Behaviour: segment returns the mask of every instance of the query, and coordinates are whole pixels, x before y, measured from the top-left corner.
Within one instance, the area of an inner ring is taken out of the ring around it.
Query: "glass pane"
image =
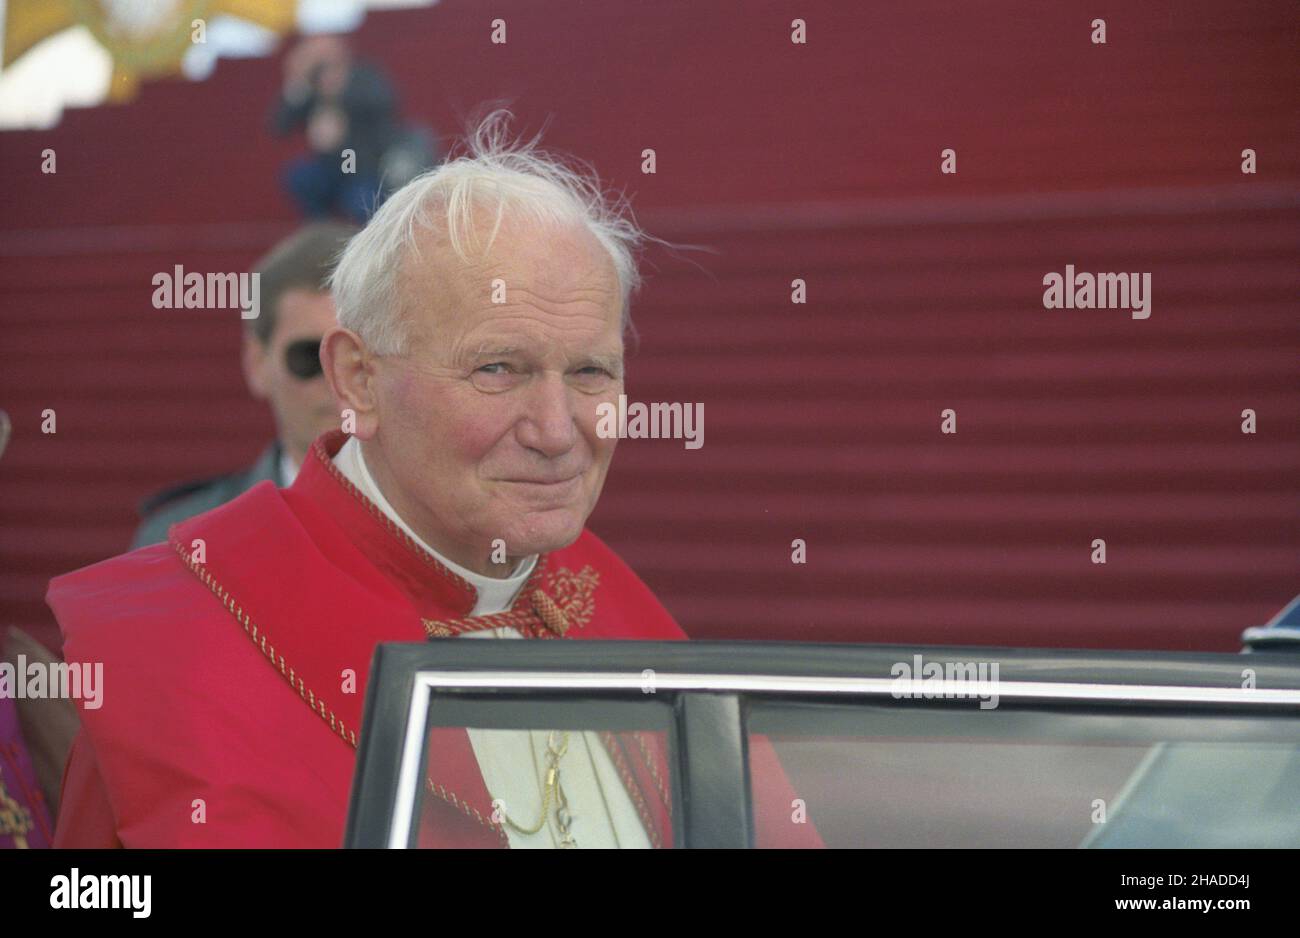
[[[1198,714],[1159,716],[1150,711],[976,710],[754,705],[749,714],[750,740],[765,732],[827,847],[1300,847],[1300,813],[1296,809],[1300,780],[1300,721],[1279,717],[1246,718]],[[760,793],[770,787],[753,778],[755,819],[779,815],[783,805],[762,804]],[[756,825],[757,846],[775,846],[779,832]]]
[[[509,845],[513,849],[550,849],[573,848],[632,849],[672,845],[672,775],[669,758],[670,714],[666,705],[593,700],[582,704],[433,694],[430,720],[444,725],[430,728],[424,765],[417,847]]]

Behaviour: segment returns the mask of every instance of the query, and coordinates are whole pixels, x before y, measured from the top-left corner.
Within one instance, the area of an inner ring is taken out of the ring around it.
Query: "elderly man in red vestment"
[[[103,706],[86,711],[66,769],[55,846],[200,847],[333,847],[341,844],[370,659],[377,642],[446,637],[521,639],[685,639],[685,635],[645,585],[585,524],[599,497],[617,440],[596,434],[597,408],[622,394],[623,342],[630,293],[639,282],[633,254],[645,235],[585,177],[506,137],[500,111],[470,136],[468,152],[396,192],[342,254],[331,284],[340,322],[322,341],[321,362],[341,409],[343,428],[318,439],[292,488],[261,484],[228,504],[173,527],[167,541],[53,580],[48,599],[62,626],[67,660],[104,661]],[[438,846],[590,847],[671,845],[666,755],[653,737],[610,734],[441,730],[427,788],[422,843]],[[793,822],[795,796],[766,740],[756,739],[751,749],[759,842],[793,846],[821,845],[813,825]],[[555,811],[553,784],[537,766],[557,766],[569,811]]]

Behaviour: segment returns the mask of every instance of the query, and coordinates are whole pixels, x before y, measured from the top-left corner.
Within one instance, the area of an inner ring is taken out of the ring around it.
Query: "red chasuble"
[[[681,640],[687,637],[640,579],[589,530],[570,546],[541,557],[510,611],[470,619],[477,591],[409,538],[334,467],[331,459],[346,439],[339,431],[319,438],[291,489],[262,483],[228,504],[173,527],[167,543],[141,549],[52,580],[48,600],[63,630],[65,660],[104,662],[102,707],[81,710],[82,725],[65,770],[55,847],[331,848],[341,846],[370,661],[377,642],[420,640],[509,625],[528,638]],[[421,845],[442,847],[507,847],[465,730],[436,731],[435,777],[427,778]],[[672,844],[667,762],[655,736],[624,733],[605,741],[653,845]],[[766,739],[751,739],[757,842],[790,847],[822,846],[813,824],[790,822],[795,794]],[[342,692],[348,671],[355,675],[355,693]]]

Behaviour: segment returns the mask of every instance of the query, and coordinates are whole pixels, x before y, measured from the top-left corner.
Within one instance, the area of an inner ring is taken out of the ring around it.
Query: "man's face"
[[[296,287],[282,294],[278,303],[276,325],[267,343],[263,345],[256,337],[246,337],[245,362],[249,386],[255,397],[267,399],[273,410],[282,444],[296,461],[301,463],[312,442],[321,433],[338,427],[340,419],[327,383],[321,374],[305,379],[293,373],[286,362],[286,351],[295,343],[307,341],[318,345],[324,333],[336,325],[335,307],[329,294]]]
[[[469,568],[502,575],[510,569],[488,566],[494,539],[503,539],[510,563],[522,556],[559,549],[577,539],[600,494],[617,441],[596,436],[597,406],[616,401],[622,390],[621,294],[614,265],[592,236],[578,228],[562,232],[521,229],[505,224],[488,257],[467,267],[428,231],[400,269],[399,286],[403,311],[412,327],[405,354],[377,358],[375,376],[377,429],[365,448],[366,459],[387,497],[406,521],[440,551]],[[494,280],[505,299],[494,304]]]

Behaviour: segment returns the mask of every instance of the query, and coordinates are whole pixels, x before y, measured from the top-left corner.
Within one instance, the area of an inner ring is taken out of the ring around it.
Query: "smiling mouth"
[[[546,480],[512,479],[500,480],[509,484],[542,487],[556,487],[565,485],[576,481],[581,478],[580,474],[568,478],[554,481]]]

